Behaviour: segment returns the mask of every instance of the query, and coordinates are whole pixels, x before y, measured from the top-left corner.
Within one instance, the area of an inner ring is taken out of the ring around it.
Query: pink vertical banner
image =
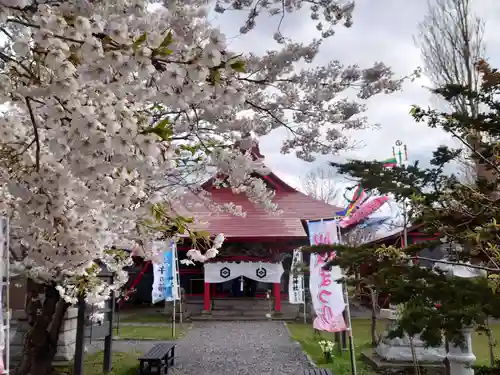
[[[328,270],[322,269],[327,261],[335,257],[335,252],[333,252],[322,254],[310,253],[310,278],[309,282],[310,292],[314,309],[316,314],[313,324],[314,329],[331,332],[345,331],[347,328],[342,314],[345,309],[345,305],[342,284],[335,282],[343,276],[340,267],[335,266]],[[308,222],[309,236],[311,245],[330,244],[339,244],[338,229],[338,223],[334,220],[323,220],[321,221]]]

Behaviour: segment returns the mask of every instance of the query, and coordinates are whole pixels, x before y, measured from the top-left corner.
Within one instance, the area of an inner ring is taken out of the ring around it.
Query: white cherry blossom
[[[0,117],[0,215],[9,215],[12,227],[12,250],[21,258],[16,268],[37,282],[56,286],[62,298],[71,305],[84,292],[89,303],[99,303],[127,280],[123,267],[131,260],[118,257],[111,250],[113,246],[124,246],[152,259],[156,251],[150,244],[167,236],[158,221],[179,219],[174,203],[193,196],[212,209],[245,216],[243,209],[230,202],[217,207],[199,187],[203,176],[219,173],[215,183],[231,187],[235,193],[245,193],[251,201],[276,214],[280,209],[271,201],[274,195],[254,173],[264,173],[262,162],[253,160],[248,135],[262,136],[279,127],[286,127],[292,136],[283,144],[282,153],[294,152],[305,160],[313,160],[315,154],[332,154],[346,147],[346,139],[340,129],[366,127],[364,119],[356,116],[365,109],[362,104],[338,100],[339,93],[351,88],[359,88],[359,99],[399,89],[400,81],[393,81],[391,70],[380,63],[367,70],[352,66],[346,68],[338,61],[311,68],[321,44],[321,38],[306,44],[296,43],[283,36],[276,48],[261,56],[250,53],[239,55],[230,50],[221,31],[210,24],[208,15],[212,5],[221,13],[227,6],[244,10],[252,2],[231,0],[166,0],[152,10],[148,1],[104,1],[72,0],[66,1],[0,0],[0,32],[5,43],[0,50],[0,103],[6,106]],[[330,0],[309,7],[315,18],[323,19],[322,38],[329,36],[331,28],[341,19],[350,24],[350,8]],[[274,15],[293,11],[310,2],[273,0],[258,3]],[[217,255],[224,236],[217,236],[204,251],[196,247],[188,252],[193,261],[204,261]],[[112,285],[98,280],[98,260],[118,275]],[[251,32],[258,14],[252,13],[242,31]],[[196,226],[186,222],[188,232],[196,231]],[[165,211],[157,218],[160,203]],[[242,147],[232,147],[243,138]]]

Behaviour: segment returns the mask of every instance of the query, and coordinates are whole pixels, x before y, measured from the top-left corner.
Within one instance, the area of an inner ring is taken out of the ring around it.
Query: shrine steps
[[[255,317],[265,318],[267,314],[268,315],[272,315],[274,313],[271,311],[265,310],[261,311],[257,310],[239,311],[237,310],[233,311],[229,310],[212,310],[211,313],[212,317],[248,317],[252,318]]]
[[[190,319],[192,321],[229,321],[233,322],[242,321],[267,321],[271,320],[276,321],[296,321],[298,317],[294,316],[288,316],[282,315],[274,316],[270,318],[265,317],[265,315],[254,316],[250,315],[220,315],[205,314],[201,315],[191,316]]]
[[[212,312],[246,312],[250,311],[255,312],[263,312],[263,314],[268,313],[273,310],[274,304],[274,299],[238,298],[217,298],[213,299],[211,304]]]
[[[277,314],[274,313],[275,303],[274,299],[254,298],[211,298],[211,312],[203,312],[204,304],[202,298],[191,298],[183,303],[183,321],[193,320],[194,321],[265,321],[270,319],[265,315],[272,314],[272,319],[279,320],[293,321],[299,316],[303,309],[302,305],[295,305],[289,304],[287,300],[281,302],[281,313]],[[170,304],[165,307],[157,310],[166,314],[172,317],[172,304]],[[176,317],[180,321],[179,304],[176,305],[177,312]]]
[[[277,314],[274,311],[275,303],[274,299],[250,298],[214,298],[211,302],[211,311],[200,314],[196,314],[191,316],[192,321],[252,321],[283,320],[289,321],[297,319],[298,314],[298,305],[291,305],[286,302],[282,303],[282,311]]]

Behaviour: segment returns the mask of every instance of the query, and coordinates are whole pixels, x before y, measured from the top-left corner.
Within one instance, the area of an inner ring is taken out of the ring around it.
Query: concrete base
[[[386,361],[375,353],[372,349],[368,349],[360,353],[361,360],[378,372],[386,374],[389,373],[399,373],[403,371],[410,374],[414,372],[414,366],[413,362],[401,361]],[[443,362],[419,362],[419,366],[422,371],[421,372],[427,375],[446,375],[446,368]]]
[[[383,339],[375,350],[376,354],[387,361],[404,361],[413,362],[413,355],[411,345],[408,338],[395,338],[390,340]],[[446,353],[444,347],[425,347],[424,343],[419,340],[415,339],[414,348],[414,353],[418,361],[423,362],[442,362],[446,357]]]
[[[391,319],[388,324],[386,332],[384,332],[382,339],[379,344],[374,350],[375,353],[384,360],[390,362],[394,361],[413,362],[413,355],[416,356],[417,361],[421,362],[436,363],[442,363],[446,357],[446,351],[443,344],[437,347],[427,347],[425,343],[420,338],[418,334],[411,341],[407,333],[402,337],[389,338],[389,331],[395,327],[397,320]],[[412,352],[412,345],[414,350]]]

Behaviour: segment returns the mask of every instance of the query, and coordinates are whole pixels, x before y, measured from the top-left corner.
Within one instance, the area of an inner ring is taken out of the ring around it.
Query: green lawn
[[[171,323],[172,319],[172,315],[166,316],[165,314],[157,312],[147,312],[143,313],[136,313],[129,315],[127,315],[122,318],[120,316],[119,322],[130,323]]]
[[[112,370],[108,375],[136,375],[139,362],[138,362],[137,358],[141,356],[142,353],[137,352],[133,353],[113,352],[112,355]],[[99,352],[85,357],[84,372],[85,375],[103,375],[103,352]],[[55,371],[60,374],[73,374],[73,368],[71,364],[70,366],[58,368]]]
[[[334,363],[326,364],[322,352],[317,342],[321,339],[325,339],[334,341],[333,334],[324,332],[321,333],[321,338],[315,337],[313,332],[312,325],[296,324],[288,324],[293,339],[301,343],[303,349],[319,367],[324,367],[331,368],[335,375],[351,374],[349,351],[337,355],[334,359]],[[376,373],[366,366],[359,358],[360,352],[370,347],[371,338],[370,329],[370,319],[355,319],[352,321],[353,329],[353,334],[357,356],[358,372],[359,375],[372,375]],[[477,365],[489,365],[489,351],[487,337],[483,334],[475,333],[472,338],[473,346],[473,350],[477,358]],[[492,326],[493,333],[499,342],[495,349],[496,356],[500,358],[500,324],[496,324]],[[380,320],[378,332],[382,332],[385,327],[385,322]]]
[[[181,325],[176,325],[175,337],[172,336],[172,330],[171,326],[165,325],[165,326],[131,325],[120,325],[114,332],[115,338],[123,339],[144,340],[173,340],[177,339],[181,337],[185,334],[187,326],[186,324]]]
[[[319,367],[330,368],[334,374],[339,375],[351,374],[350,353],[347,351],[341,354],[337,354],[333,360],[334,363],[326,363],[320,348],[317,342],[322,339],[334,341],[334,336],[332,333],[322,332],[320,338],[314,336],[312,325],[296,324],[288,324],[293,339],[301,343],[303,349]],[[353,334],[355,345],[355,349],[357,356],[357,369],[358,375],[372,375],[376,373],[359,360],[359,356],[360,352],[365,349],[370,347],[370,321],[367,319],[357,319],[352,321],[353,329]],[[381,329],[385,327],[385,322],[380,322]]]
[[[480,334],[476,332],[472,337],[472,347],[473,351],[477,358],[476,364],[480,365],[489,365],[489,349],[488,340],[485,334]],[[500,324],[492,324],[493,337],[499,342],[494,349],[495,355],[498,358],[500,358]]]

